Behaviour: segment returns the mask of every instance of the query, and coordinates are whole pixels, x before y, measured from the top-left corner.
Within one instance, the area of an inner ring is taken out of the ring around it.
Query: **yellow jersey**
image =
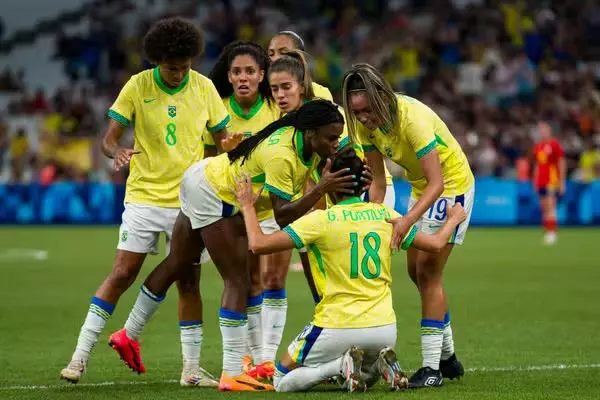
[[[392,251],[390,245],[393,226],[386,222],[386,218],[395,218],[401,215],[382,204],[364,202],[356,196],[345,200],[326,210],[317,210],[302,217],[283,229],[293,240],[297,248],[307,248],[315,285],[321,299],[315,308],[314,325],[324,328],[364,328],[392,324],[396,322],[390,287],[392,279],[391,272]],[[412,226],[402,245],[402,250],[410,247],[418,230],[416,226]]]
[[[275,102],[269,103],[264,100],[263,96],[259,94],[257,101],[252,107],[246,115],[240,105],[236,101],[234,96],[225,97],[222,101],[230,117],[230,121],[227,127],[228,131],[234,133],[244,133],[244,138],[252,136],[273,122],[280,118],[280,111]],[[205,148],[216,148],[213,137],[210,133],[206,132],[204,142]]]
[[[365,152],[378,151],[405,169],[407,174],[407,179],[412,187],[412,196],[418,198],[427,185],[419,160],[434,149],[438,151],[445,188],[442,196],[454,196],[463,194],[474,185],[474,178],[467,159],[460,146],[440,117],[426,105],[411,97],[398,95],[399,126],[397,132],[385,132],[380,129],[371,132],[359,122],[358,127],[358,136]]]
[[[129,177],[126,186],[125,203],[139,203],[168,208],[179,208],[179,189],[181,178],[190,165],[204,158],[204,147],[203,138],[205,130],[213,133],[224,129],[229,121],[229,116],[212,82],[206,77],[192,70],[177,88],[170,88],[162,82],[158,67],[132,76],[123,88],[107,115],[124,126],[134,123],[134,149],[142,152],[131,157]]]
[[[325,99],[333,102],[333,97],[330,91],[327,87],[321,85],[315,82],[312,82],[312,86],[315,97]]]
[[[206,166],[205,173],[209,183],[221,200],[239,209],[239,203],[234,192],[235,188],[234,179],[243,173],[251,177],[255,192],[264,184],[264,189],[255,206],[259,219],[264,218],[272,208],[269,192],[289,201],[298,193],[300,193],[307,178],[318,162],[318,157],[315,152],[310,159],[304,159],[303,152],[304,147],[303,136],[301,132],[292,127],[283,127],[272,134],[257,146],[242,165],[242,157],[231,164],[227,154],[222,154],[210,160]]]

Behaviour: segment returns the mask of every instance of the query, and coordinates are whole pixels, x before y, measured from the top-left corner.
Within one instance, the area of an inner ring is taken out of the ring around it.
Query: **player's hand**
[[[393,224],[393,230],[391,243],[391,247],[393,251],[399,251],[401,247],[403,239],[409,231],[412,225],[413,225],[408,218],[402,217],[391,219],[386,219],[387,222]]]
[[[365,160],[364,169],[362,175],[361,180],[364,184],[363,188],[361,193],[367,192],[369,189],[372,182],[372,172],[370,168],[366,163],[366,161]]]
[[[224,139],[221,140],[221,146],[224,152],[226,152],[230,151],[234,149],[242,142],[244,138],[244,134],[242,133],[228,133],[228,137]]]
[[[141,154],[141,151],[132,149],[118,147],[115,151],[113,155],[114,165],[116,171],[119,171],[123,167],[127,165],[130,161],[132,156],[136,154]]]
[[[333,173],[331,171],[331,160],[328,158],[322,171],[321,179],[317,186],[321,188],[324,193],[331,193],[335,192],[349,194],[355,194],[354,188],[359,184],[355,180],[356,177],[350,173],[350,169],[346,168]]]
[[[559,189],[559,193],[561,197],[562,196],[565,194],[566,190],[566,186],[564,182],[561,182]]]
[[[457,203],[451,207],[447,209],[448,220],[452,220],[456,222],[457,224],[461,223],[467,219],[467,215],[466,212],[461,204]]]
[[[235,179],[236,187],[235,193],[238,200],[240,204],[240,208],[243,209],[252,208],[261,194],[264,187],[263,185],[256,194],[254,193],[251,179],[247,174],[242,174],[241,176]]]

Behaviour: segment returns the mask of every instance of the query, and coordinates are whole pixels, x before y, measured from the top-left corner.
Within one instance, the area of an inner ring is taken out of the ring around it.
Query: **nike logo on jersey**
[[[143,100],[145,104],[146,103],[150,103],[154,101],[155,99],[153,98],[151,99],[145,99]]]

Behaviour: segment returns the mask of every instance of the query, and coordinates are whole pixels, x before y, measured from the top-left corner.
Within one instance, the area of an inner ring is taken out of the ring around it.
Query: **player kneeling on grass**
[[[396,322],[391,293],[391,245],[392,225],[386,221],[401,216],[386,205],[364,202],[359,197],[361,183],[359,179],[365,166],[352,148],[346,148],[336,155],[332,163],[332,171],[349,170],[356,178],[356,192],[352,195],[331,194],[334,205],[327,210],[318,210],[304,216],[274,234],[265,235],[260,228],[254,205],[257,195],[253,192],[250,178],[244,176],[238,184],[237,193],[248,236],[249,248],[254,254],[266,254],[306,246],[309,251],[310,261],[316,263],[324,278],[321,299],[316,307],[314,319],[293,342],[277,367],[274,379],[275,390],[282,392],[305,391],[329,378],[342,374],[344,388],[350,391],[365,390],[383,377],[392,390],[408,387],[408,381],[401,369],[394,351],[396,339]],[[447,222],[437,233],[430,235],[420,233],[414,225],[402,243],[402,250],[411,247],[430,252],[439,252],[448,242],[456,226],[467,218],[463,206],[457,205],[450,209]]]

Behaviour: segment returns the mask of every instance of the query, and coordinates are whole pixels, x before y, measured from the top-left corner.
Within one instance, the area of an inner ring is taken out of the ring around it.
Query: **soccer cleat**
[[[219,383],[214,376],[207,371],[200,367],[193,368],[185,368],[182,372],[180,383],[181,387],[218,387]]]
[[[126,333],[126,329],[124,328],[112,334],[109,339],[109,344],[113,349],[119,353],[120,357],[128,367],[139,374],[146,372],[145,367],[142,362],[140,352],[140,345],[138,341],[129,338]]]
[[[260,364],[250,369],[247,374],[254,379],[271,380],[275,372],[275,366],[273,362],[268,361]]]
[[[402,370],[397,360],[396,352],[391,348],[385,348],[380,351],[376,364],[377,370],[389,386],[390,390],[395,391],[402,389],[406,389],[408,386],[408,381],[407,377]]]
[[[61,371],[60,378],[65,380],[71,383],[77,383],[80,381],[81,377],[86,371],[87,368],[85,360],[71,360],[67,366]]]
[[[344,381],[343,388],[349,392],[367,391],[367,386],[361,374],[361,371],[364,352],[357,347],[353,346],[343,354],[341,369],[342,367],[342,374]]]
[[[557,236],[556,232],[547,232],[544,237],[544,244],[550,246],[556,244],[557,240]]]
[[[456,378],[459,379],[464,375],[464,368],[461,362],[457,358],[455,354],[452,354],[452,356],[446,360],[441,360],[439,365],[440,371],[443,377],[452,380]]]
[[[443,384],[443,378],[441,373],[439,370],[435,370],[429,367],[422,367],[411,376],[408,383],[408,388],[413,389],[423,388],[428,387],[441,387]]]
[[[273,386],[269,384],[262,383],[258,381],[244,373],[242,375],[235,377],[230,377],[223,373],[220,379],[218,387],[219,391],[246,392],[256,392],[273,391],[275,390]]]
[[[242,360],[243,370],[244,373],[248,373],[250,370],[254,368],[253,365],[253,360],[251,356],[249,355],[245,355]]]

